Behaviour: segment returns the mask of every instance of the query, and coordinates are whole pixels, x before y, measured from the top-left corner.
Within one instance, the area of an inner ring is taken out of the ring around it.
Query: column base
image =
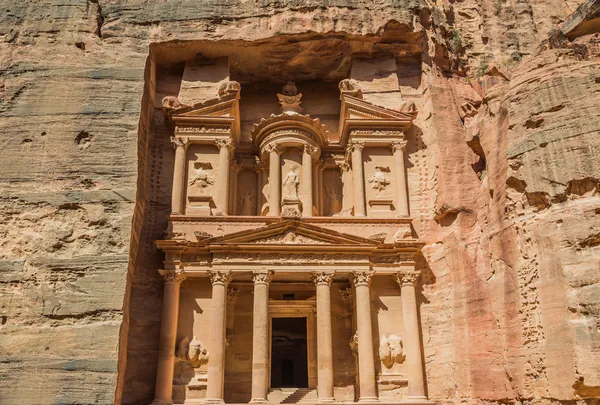
[[[220,398],[205,398],[203,403],[206,404],[215,405],[224,404],[224,400]]]
[[[168,401],[164,400],[154,399],[152,403],[149,405],[173,405],[173,401]]]
[[[269,401],[267,399],[259,398],[252,398],[249,403],[254,404],[269,404]]]
[[[361,397],[360,399],[359,397],[358,403],[368,403],[379,402],[379,399],[376,397]]]
[[[317,401],[317,404],[329,404],[335,402],[335,401],[333,397],[328,397],[330,398],[322,398],[324,399],[319,398]]]

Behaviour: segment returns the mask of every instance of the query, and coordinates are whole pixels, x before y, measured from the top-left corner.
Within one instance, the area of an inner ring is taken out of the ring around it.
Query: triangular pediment
[[[231,117],[235,115],[235,108],[239,98],[239,93],[232,93],[225,96],[212,99],[189,106],[185,106],[175,109],[170,112],[172,119],[191,117]]]
[[[205,245],[263,245],[290,245],[303,246],[319,245],[342,246],[377,246],[379,242],[348,234],[340,233],[332,230],[309,224],[296,220],[287,220],[268,225],[262,228],[247,230],[207,239],[201,242]]]

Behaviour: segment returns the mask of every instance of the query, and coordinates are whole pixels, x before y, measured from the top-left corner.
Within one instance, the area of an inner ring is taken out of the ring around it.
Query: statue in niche
[[[194,162],[195,171],[190,177],[189,186],[198,185],[202,190],[209,186],[214,184],[214,180],[210,174],[207,170],[212,169],[212,165],[210,163],[202,162]]]
[[[284,189],[284,198],[298,199],[299,186],[300,182],[300,175],[293,169],[289,170],[285,179],[283,183]]]
[[[389,173],[390,171],[389,167],[385,166],[375,166],[375,172],[369,180],[368,178],[368,182],[372,184],[372,188],[379,194],[383,190],[390,184],[390,181],[386,178],[385,173]]]
[[[240,192],[240,196],[238,200],[238,208],[237,206],[238,215],[242,215],[247,216],[253,215],[254,208],[255,202],[255,197],[254,193],[250,190],[243,190]]]
[[[379,353],[381,362],[388,368],[390,368],[396,363],[400,364],[404,362],[405,358],[405,354],[403,350],[403,344],[402,339],[398,336],[392,334],[388,338],[383,334],[380,344]]]
[[[341,212],[341,201],[339,191],[336,187],[327,187],[325,190],[325,203],[327,207],[329,215],[333,215],[337,214]]]

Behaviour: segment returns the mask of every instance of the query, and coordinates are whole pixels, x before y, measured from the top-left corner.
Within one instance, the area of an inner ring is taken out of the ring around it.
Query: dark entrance
[[[271,378],[271,388],[293,387],[298,388],[308,388],[307,334],[306,318],[273,318],[272,323]]]

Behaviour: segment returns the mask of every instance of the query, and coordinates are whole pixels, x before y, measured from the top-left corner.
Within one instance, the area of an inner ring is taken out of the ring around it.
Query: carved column
[[[263,198],[263,191],[264,183],[266,178],[265,173],[265,165],[258,160],[255,167],[257,175],[257,186],[256,209],[256,215],[260,216],[262,214]]]
[[[254,291],[253,324],[253,346],[252,369],[252,384],[251,403],[262,403],[267,402],[268,378],[268,368],[269,356],[268,351],[269,343],[269,319],[268,310],[269,286],[273,273],[269,271],[259,271],[253,273]]]
[[[366,215],[365,200],[364,174],[363,165],[362,154],[364,147],[364,142],[355,142],[350,145],[352,160],[353,179],[354,193],[354,216],[363,217]]]
[[[301,189],[302,217],[312,217],[313,197],[313,191],[312,187],[313,183],[312,176],[313,176],[312,169],[312,155],[316,153],[316,148],[309,145],[304,145],[302,155],[302,172],[301,183],[302,191]]]
[[[211,297],[212,308],[210,326],[210,341],[207,380],[206,398],[204,402],[218,404],[223,403],[224,383],[225,348],[226,330],[226,315],[227,285],[230,281],[231,275],[231,271],[209,271],[209,275],[212,286],[212,299]]]
[[[361,271],[353,273],[354,279],[356,302],[356,312],[358,339],[359,386],[360,392],[359,402],[372,402],[378,400],[376,388],[375,367],[373,348],[370,293],[370,283],[373,272],[369,271]]]
[[[396,198],[398,214],[400,216],[409,216],[409,211],[407,187],[404,152],[406,148],[407,140],[401,140],[403,141],[392,142],[392,147],[396,177],[396,187],[397,191]]]
[[[215,203],[217,208],[216,212],[226,216],[228,212],[229,179],[230,167],[230,156],[233,149],[233,142],[229,139],[222,139],[214,141],[219,150],[218,176],[216,183],[216,199]]]
[[[424,372],[422,358],[422,347],[420,337],[416,289],[419,273],[417,272],[410,272],[408,273],[397,273],[396,280],[401,288],[402,308],[404,332],[404,340],[406,356],[406,368],[408,376],[408,395],[407,400],[426,400],[425,391]]]
[[[186,175],[185,171],[186,167],[186,152],[188,144],[188,139],[183,137],[171,137],[171,141],[173,144],[175,149],[174,172],[173,177],[172,200],[172,205],[171,214],[181,214],[184,212],[183,203],[183,199],[185,179]]]
[[[281,165],[279,155],[280,149],[274,145],[268,145],[267,151],[269,154],[269,187],[270,191],[269,196],[269,216],[280,216],[281,208]]]
[[[170,270],[158,270],[164,279],[164,289],[158,361],[155,392],[154,405],[172,404],[172,395],[177,327],[179,306],[180,284],[185,279],[185,275],[182,271]]]
[[[330,288],[334,272],[318,272],[313,274],[314,280],[316,286],[317,326],[317,353],[318,375],[318,382],[317,389],[319,402],[333,402],[334,398],[333,348],[332,335],[332,326],[331,305]]]

